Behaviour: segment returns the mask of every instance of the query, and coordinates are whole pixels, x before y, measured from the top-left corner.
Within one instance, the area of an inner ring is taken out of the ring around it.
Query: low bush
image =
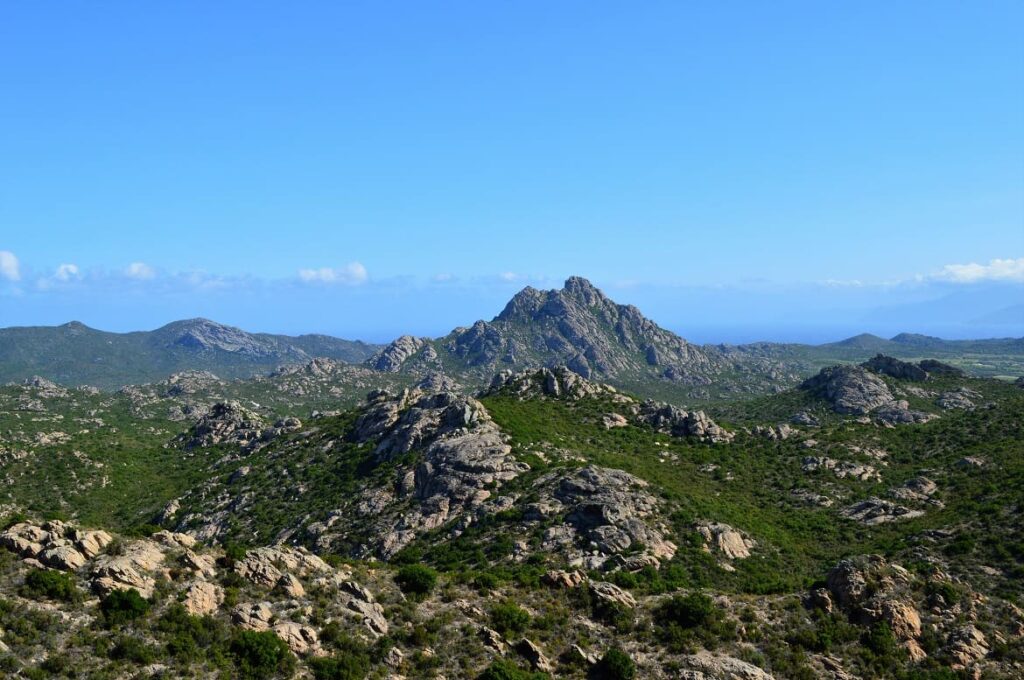
[[[404,593],[424,596],[430,593],[436,585],[438,577],[437,571],[420,564],[410,564],[401,567],[395,577],[396,582]]]
[[[595,670],[597,677],[603,680],[633,680],[636,676],[637,669],[633,659],[625,652],[619,648],[613,647],[608,650],[598,663]]]
[[[127,590],[114,590],[100,602],[100,609],[108,626],[118,625],[123,623],[141,618],[149,611],[150,603],[140,595],[138,591],[134,589]]]
[[[295,672],[295,658],[284,641],[271,631],[239,631],[231,642],[230,651],[235,663],[238,677],[247,680],[261,680],[277,676],[289,677]]]
[[[490,620],[492,628],[503,635],[511,633],[523,633],[530,623],[530,614],[510,600],[496,605],[490,610]]]
[[[75,602],[81,600],[81,593],[77,587],[74,579],[71,575],[60,572],[41,569],[34,569],[27,574],[22,590],[23,594],[28,597],[52,599],[67,602]]]

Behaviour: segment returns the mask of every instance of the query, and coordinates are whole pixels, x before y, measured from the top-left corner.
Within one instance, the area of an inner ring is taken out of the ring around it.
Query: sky
[[[585,275],[617,300],[637,305],[660,324],[700,341],[827,340],[847,333],[916,331],[955,337],[1024,335],[1024,4],[1019,2],[447,3],[349,2],[249,3],[4,3],[0,8],[0,326],[58,324],[73,319],[110,331],[153,328],[178,318],[204,316],[252,330],[290,333],[321,332],[385,342],[401,332],[432,336],[492,315],[522,286],[558,287],[567,275]]]

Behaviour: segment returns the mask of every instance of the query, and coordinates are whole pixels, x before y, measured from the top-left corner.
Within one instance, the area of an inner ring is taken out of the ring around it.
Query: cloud
[[[510,271],[506,271],[499,274],[499,278],[504,281],[512,282],[525,278],[519,274]]]
[[[364,265],[358,262],[352,262],[338,268],[325,267],[316,269],[301,269],[297,275],[303,282],[314,283],[357,285],[364,283],[368,280],[368,273]]]
[[[931,278],[957,283],[973,283],[983,281],[1001,281],[1024,282],[1024,258],[1009,259],[993,259],[987,265],[975,263],[946,265]]]
[[[0,278],[6,279],[12,281],[17,281],[21,278],[19,262],[17,257],[11,251],[0,250]]]
[[[79,278],[80,274],[80,269],[76,264],[66,263],[58,266],[54,274],[54,278],[59,281],[64,282]]]
[[[124,271],[124,275],[129,278],[137,280],[148,280],[153,279],[156,275],[155,270],[150,266],[142,262],[133,262]]]

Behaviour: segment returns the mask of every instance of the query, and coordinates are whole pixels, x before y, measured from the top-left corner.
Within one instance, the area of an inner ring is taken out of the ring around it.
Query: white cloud
[[[993,259],[987,265],[975,263],[946,265],[931,278],[958,283],[972,283],[982,281],[1003,281],[1024,282],[1024,257],[1014,259]]]
[[[53,277],[60,281],[65,282],[76,279],[80,276],[80,269],[76,264],[66,263],[58,266]]]
[[[524,277],[514,272],[508,271],[499,274],[499,278],[504,281],[511,282],[519,280]]]
[[[17,257],[11,251],[0,250],[0,277],[12,281],[17,281],[21,278],[19,262]]]
[[[338,268],[325,267],[316,269],[301,269],[298,274],[300,279],[305,282],[356,285],[364,283],[368,280],[368,273],[364,265],[358,262],[352,262]]]
[[[448,282],[455,280],[455,275],[450,273],[440,273],[433,276],[432,280],[439,283]]]
[[[153,279],[156,275],[155,270],[150,266],[142,262],[133,262],[124,271],[124,275],[129,278],[139,280],[146,280]]]

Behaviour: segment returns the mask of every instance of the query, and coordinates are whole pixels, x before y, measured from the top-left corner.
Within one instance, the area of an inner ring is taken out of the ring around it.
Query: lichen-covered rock
[[[827,400],[836,412],[841,414],[864,415],[879,407],[893,402],[894,398],[889,388],[883,380],[873,373],[859,366],[835,366],[822,369],[817,375],[801,383],[801,389],[817,394]]]
[[[257,443],[261,437],[265,424],[262,418],[236,401],[215,403],[209,412],[200,418],[190,431],[179,436],[178,440],[187,449],[202,448],[224,443],[236,444],[244,448]]]
[[[683,667],[690,670],[684,670],[680,677],[690,680],[774,680],[773,676],[757,666],[733,657],[706,651],[701,651],[694,654],[684,656],[681,661]],[[693,671],[700,675],[692,675]]]
[[[982,395],[976,391],[964,387],[961,387],[941,393],[935,403],[940,407],[946,410],[972,410],[976,407],[975,400],[982,398]]]
[[[426,339],[405,335],[398,338],[383,349],[367,362],[377,370],[385,372],[397,372],[401,369],[405,361],[421,350],[427,343]]]
[[[840,516],[857,521],[870,526],[895,521],[914,518],[923,515],[923,511],[910,509],[883,499],[874,497],[858,502],[844,508],[840,512]]]
[[[643,546],[643,552],[658,560],[672,559],[677,547],[668,540],[661,514],[661,503],[648,491],[646,482],[623,471],[593,466],[589,466],[570,473],[558,472],[542,476],[535,484],[543,499],[555,500],[563,510],[563,523],[546,530],[543,548],[563,552],[574,566],[598,568],[606,565],[610,557],[626,552],[633,546]]]
[[[641,406],[637,416],[640,421],[652,426],[655,430],[679,437],[694,437],[712,443],[724,443],[732,441],[734,434],[719,426],[702,411],[687,411],[672,405],[651,401],[646,401]]]

